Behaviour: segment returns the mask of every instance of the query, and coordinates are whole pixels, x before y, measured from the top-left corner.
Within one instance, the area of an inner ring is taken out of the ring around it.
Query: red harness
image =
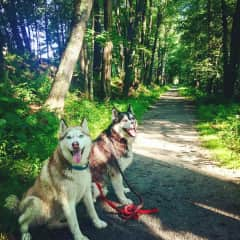
[[[157,208],[147,209],[142,209],[143,207],[143,200],[141,196],[135,192],[134,192],[138,197],[140,201],[141,202],[137,205],[132,204],[124,205],[123,206],[106,198],[106,197],[103,193],[101,184],[100,183],[96,183],[97,186],[100,193],[100,199],[105,202],[113,209],[117,211],[118,216],[125,220],[136,220],[143,214],[148,214],[157,213],[158,211],[158,209]]]

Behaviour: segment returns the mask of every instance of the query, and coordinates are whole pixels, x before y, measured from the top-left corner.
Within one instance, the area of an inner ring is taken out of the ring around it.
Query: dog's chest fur
[[[104,131],[93,143],[90,155],[90,165],[93,181],[102,182],[108,170],[112,172],[119,171],[117,167],[116,162],[117,161],[123,171],[131,164],[133,157],[132,148],[132,144],[128,142],[125,138],[121,138],[116,132],[112,131]]]

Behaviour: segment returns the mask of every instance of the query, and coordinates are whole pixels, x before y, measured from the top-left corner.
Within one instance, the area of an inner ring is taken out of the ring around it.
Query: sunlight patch
[[[194,205],[208,210],[221,215],[231,218],[235,220],[236,220],[240,221],[240,216],[238,215],[233,214],[222,210],[217,208],[206,205],[202,203],[193,202]]]
[[[155,217],[147,215],[140,217],[140,221],[145,224],[154,235],[161,238],[161,239],[168,240],[183,240],[187,239],[196,240],[207,240],[207,238],[201,237],[194,234],[190,232],[185,231],[181,231],[177,232],[171,229],[168,229],[162,225],[161,220]]]

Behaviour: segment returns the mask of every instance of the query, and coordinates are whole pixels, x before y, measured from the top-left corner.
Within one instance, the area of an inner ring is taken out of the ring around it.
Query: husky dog
[[[116,164],[116,160],[122,171],[124,171],[131,163],[133,159],[132,144],[136,136],[137,122],[130,104],[126,112],[122,112],[118,111],[115,107],[112,110],[112,122],[109,127],[100,134],[93,142],[90,155],[90,165],[93,181],[96,182],[104,183],[105,177],[108,174],[110,178],[113,188],[119,200],[122,204],[128,204],[133,202],[125,196],[125,193],[129,192],[129,189],[123,186],[123,180],[119,170]],[[97,189],[95,184],[93,183],[93,194],[94,200],[99,195],[99,191]]]
[[[74,237],[74,240],[84,240],[89,239],[83,235],[79,227],[76,212],[76,204],[82,199],[96,228],[103,228],[107,226],[107,224],[99,218],[95,210],[92,197],[91,186],[91,176],[88,164],[88,160],[91,147],[91,141],[86,120],[84,119],[82,125],[77,127],[67,127],[63,120],[60,124],[60,139],[59,144],[51,157],[45,161],[40,173],[33,186],[26,193],[19,205],[20,215],[19,220],[20,228],[22,235],[22,240],[28,240],[32,238],[29,232],[29,225],[46,224],[50,227],[59,227],[68,225]]]

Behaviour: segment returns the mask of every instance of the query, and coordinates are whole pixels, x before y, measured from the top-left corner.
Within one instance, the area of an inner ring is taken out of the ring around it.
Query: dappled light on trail
[[[224,169],[215,165],[212,157],[207,150],[202,148],[200,143],[198,134],[195,128],[196,119],[194,114],[195,110],[192,102],[181,97],[179,97],[176,91],[171,91],[167,94],[162,96],[157,105],[153,106],[146,116],[143,120],[143,125],[139,127],[139,132],[134,147],[135,153],[149,157],[153,157],[169,164],[185,167],[204,174],[216,175],[218,178],[224,177],[230,180],[234,178],[235,182],[240,180],[240,171]]]
[[[141,218],[140,221],[144,223],[154,235],[159,238],[165,240],[173,240],[184,239],[188,239],[195,240],[193,239],[200,240],[207,240],[207,238],[203,238],[193,234],[193,233],[185,231],[179,231],[181,232],[174,231],[165,227],[164,226],[158,218],[151,216],[145,216]]]
[[[208,210],[222,215],[228,217],[229,217],[236,220],[240,221],[240,215],[232,214],[228,212],[224,211],[220,209],[218,209],[214,207],[209,206],[205,204],[196,202],[193,202],[193,204],[197,206]]]

